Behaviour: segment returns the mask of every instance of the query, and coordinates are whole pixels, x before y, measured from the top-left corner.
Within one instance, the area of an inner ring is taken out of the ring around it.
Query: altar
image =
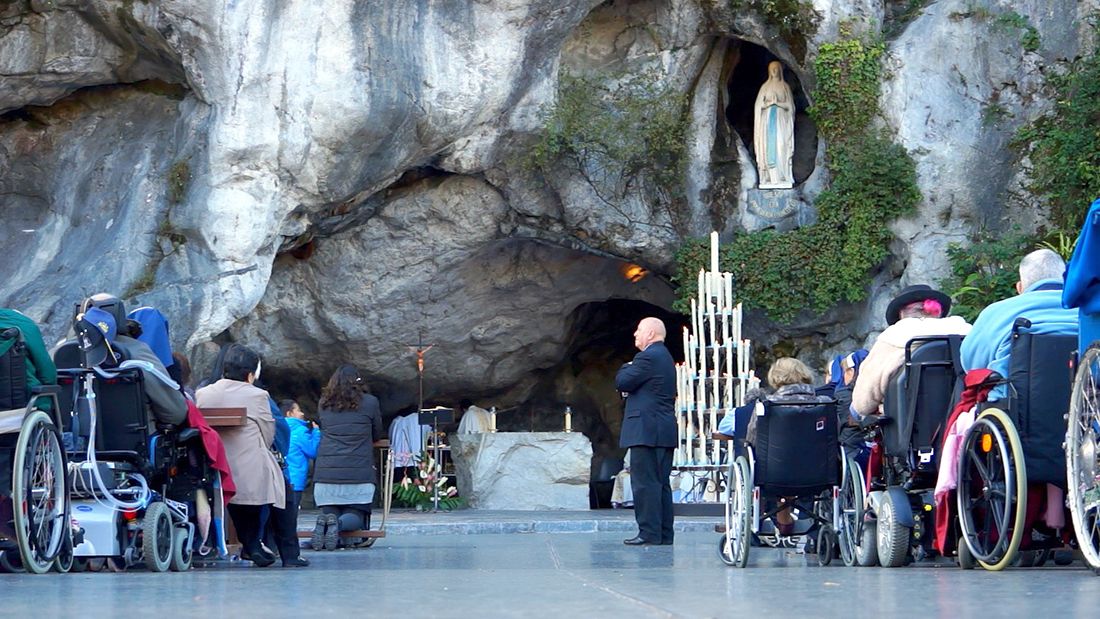
[[[592,453],[591,441],[580,432],[489,432],[472,434],[454,434],[449,437],[459,495],[464,497],[472,508],[502,510],[587,510],[589,506],[589,487]]]

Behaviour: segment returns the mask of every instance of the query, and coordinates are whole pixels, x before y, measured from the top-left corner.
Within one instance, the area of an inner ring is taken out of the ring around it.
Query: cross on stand
[[[416,355],[418,378],[418,425],[432,425],[432,434],[434,438],[433,453],[435,465],[438,469],[441,477],[443,470],[441,455],[441,448],[438,431],[439,423],[451,423],[454,419],[454,409],[439,407],[431,409],[424,409],[424,387],[425,355],[427,351],[434,347],[434,344],[424,345],[423,340],[423,332],[421,329],[418,334],[418,344],[406,346]],[[433,511],[438,512],[439,496],[439,487],[438,479],[432,485]],[[422,443],[422,453],[427,451],[427,444]]]

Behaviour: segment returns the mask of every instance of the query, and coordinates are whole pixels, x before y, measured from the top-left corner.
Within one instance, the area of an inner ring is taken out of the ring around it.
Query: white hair
[[[1021,287],[1024,291],[1039,281],[1049,279],[1063,280],[1065,271],[1065,262],[1056,252],[1045,248],[1031,252],[1022,259],[1019,269]]]

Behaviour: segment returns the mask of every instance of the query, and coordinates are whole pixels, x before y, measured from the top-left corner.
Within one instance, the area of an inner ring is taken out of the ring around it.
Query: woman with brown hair
[[[376,488],[377,473],[374,462],[373,443],[382,434],[382,422],[379,402],[369,391],[368,387],[355,366],[346,364],[338,368],[322,391],[318,406],[323,434],[318,448],[314,476],[314,499],[322,511],[316,523],[311,541],[314,550],[336,550],[340,531],[361,530],[370,527],[370,514]]]

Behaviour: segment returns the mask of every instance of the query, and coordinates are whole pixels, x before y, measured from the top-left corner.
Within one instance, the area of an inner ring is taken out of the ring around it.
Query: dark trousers
[[[298,506],[293,490],[287,482],[286,489],[287,500],[283,509],[267,505],[261,506],[229,505],[229,511],[243,549],[251,554],[254,549],[258,550],[261,538],[265,539],[273,549],[277,549],[283,562],[294,560],[300,556],[297,535]],[[267,522],[263,524],[262,511],[266,508],[268,512]]]
[[[670,483],[673,455],[673,448],[638,446],[632,446],[630,450],[630,478],[634,499],[634,509],[640,537],[652,543],[672,543],[674,535],[673,530],[673,518],[672,495]]]

